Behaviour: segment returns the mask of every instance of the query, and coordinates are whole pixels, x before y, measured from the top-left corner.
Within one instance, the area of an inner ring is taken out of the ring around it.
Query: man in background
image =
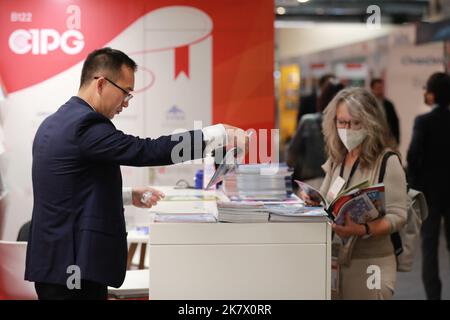
[[[297,128],[301,119],[305,114],[309,114],[318,112],[317,107],[317,101],[323,91],[329,80],[335,77],[333,74],[325,74],[320,77],[318,81],[318,86],[314,85],[313,90],[311,94],[300,98],[299,109],[297,115]]]
[[[447,198],[450,193],[450,78],[448,74],[439,72],[431,75],[427,82],[424,97],[425,103],[433,107],[430,112],[420,115],[415,119],[412,139],[407,156],[408,165],[407,170],[407,176],[410,187],[422,191],[425,195],[427,201],[429,212],[428,218],[422,223],[422,244],[422,278],[424,285],[427,299],[432,300],[441,299],[442,285],[439,274],[439,260],[438,254],[440,233],[442,221],[444,222],[444,229],[448,253],[450,254],[450,205]]]
[[[392,136],[395,140],[398,146],[400,142],[400,135],[399,120],[394,106],[392,102],[385,97],[384,82],[381,78],[373,78],[370,84],[371,91],[377,100],[381,110],[385,116]]]

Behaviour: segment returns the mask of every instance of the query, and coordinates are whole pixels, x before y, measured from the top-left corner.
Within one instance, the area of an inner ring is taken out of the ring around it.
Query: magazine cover
[[[344,224],[345,220],[345,213],[349,214],[352,219],[355,223],[362,224],[375,219],[379,217],[380,214],[372,202],[366,194],[362,194],[353,198],[345,204],[343,205],[341,209],[338,213],[335,220],[336,224],[340,225]]]

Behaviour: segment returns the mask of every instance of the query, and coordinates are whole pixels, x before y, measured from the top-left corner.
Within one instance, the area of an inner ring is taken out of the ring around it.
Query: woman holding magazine
[[[398,157],[393,156],[388,158],[384,177],[385,203],[385,215],[362,224],[355,223],[346,212],[343,225],[333,224],[334,237],[333,244],[333,257],[337,263],[338,287],[333,296],[339,299],[389,299],[393,296],[396,279],[396,258],[390,236],[405,224],[407,215],[406,180],[403,168]],[[394,143],[388,140],[388,127],[374,97],[364,88],[349,88],[340,91],[327,107],[324,114],[323,127],[326,148],[329,158],[322,167],[326,173],[325,178],[320,190],[330,203],[334,195],[367,179],[370,185],[377,184],[383,155],[388,151],[393,151]]]

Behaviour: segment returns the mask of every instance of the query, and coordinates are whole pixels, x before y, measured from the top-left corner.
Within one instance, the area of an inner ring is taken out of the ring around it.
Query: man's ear
[[[435,103],[435,97],[433,93],[428,91],[425,94],[426,99],[425,103],[430,106],[434,105]]]
[[[96,80],[96,92],[100,94],[102,93],[105,83],[106,80],[104,78],[100,78]]]

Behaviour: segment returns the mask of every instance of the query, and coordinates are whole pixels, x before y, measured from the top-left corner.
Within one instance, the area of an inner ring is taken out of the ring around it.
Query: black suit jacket
[[[299,109],[297,115],[297,127],[298,127],[302,117],[306,114],[315,113],[317,112],[316,104],[317,102],[317,96],[315,92],[313,92],[313,93],[307,96],[301,97],[300,100]]]
[[[448,107],[436,107],[431,112],[418,116],[415,120],[412,139],[409,148],[407,156],[408,165],[407,170],[408,181],[411,187],[418,190],[423,191],[430,206],[444,206],[448,207],[448,200],[447,198],[450,194],[450,111]]]
[[[44,120],[37,131],[33,144],[33,156],[32,173],[34,202],[31,227],[27,251],[25,279],[32,281],[65,285],[68,278],[67,268],[72,265],[79,266],[81,273],[81,278],[110,286],[119,287],[123,282],[126,273],[127,245],[122,194],[122,181],[120,165],[135,166],[167,165],[173,163],[171,156],[172,149],[179,151],[180,144],[176,147],[180,140],[188,147],[182,155],[185,159],[201,158],[204,145],[201,130],[193,131],[178,135],[164,136],[157,139],[144,139],[126,134],[116,129],[111,121],[95,111],[79,97],[73,97],[53,114]]]
[[[384,98],[383,102],[383,106],[385,111],[386,117],[387,122],[391,132],[397,143],[398,145],[400,142],[400,135],[399,120],[393,104],[390,100]]]

